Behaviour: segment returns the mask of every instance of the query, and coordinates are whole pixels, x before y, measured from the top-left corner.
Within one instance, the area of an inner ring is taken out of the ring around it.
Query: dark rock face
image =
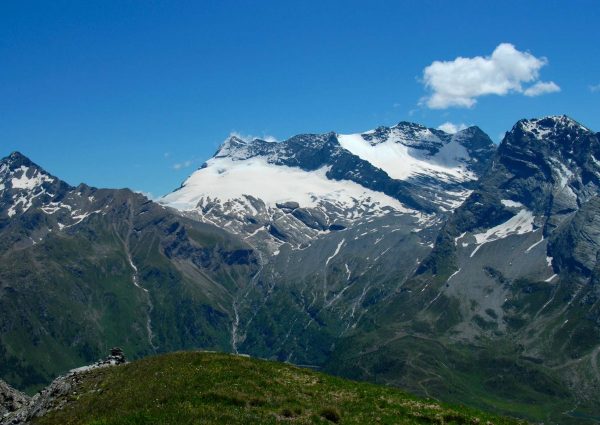
[[[599,265],[598,258],[600,251],[600,197],[594,197],[585,204],[577,212],[571,221],[566,225],[564,230],[557,233],[556,237],[551,242],[548,249],[554,260],[555,265],[562,270],[568,271],[581,276],[590,277],[595,268]]]
[[[17,390],[11,387],[7,384],[4,381],[0,380],[0,423],[2,422],[2,418],[13,412],[18,410],[29,402],[29,397]]]
[[[298,202],[290,201],[282,203],[277,203],[276,206],[286,212],[291,212],[296,209],[300,206]]]
[[[600,154],[600,144],[596,135],[576,122],[565,116],[519,121],[508,134],[498,150],[497,162],[501,168],[493,170],[493,174],[504,174],[504,178],[500,177],[500,188],[514,200],[521,202],[537,213],[549,211],[561,214],[577,209],[577,203],[572,203],[575,198],[584,202],[595,193],[600,185],[599,164],[595,161]]]
[[[318,230],[323,230],[328,227],[327,222],[327,217],[321,211],[313,209],[301,208],[296,208],[292,213],[294,217],[295,217],[309,227]]]
[[[535,215],[544,217],[544,235],[548,236],[564,222],[570,219],[579,208],[600,192],[600,163],[595,158],[600,155],[600,141],[596,135],[568,117],[561,116],[535,120],[523,120],[518,122],[506,136],[492,160],[492,165],[480,180],[477,188],[458,210],[444,228],[454,238],[464,232],[490,228],[506,221],[515,214],[515,208],[505,204],[511,202],[520,204]]]

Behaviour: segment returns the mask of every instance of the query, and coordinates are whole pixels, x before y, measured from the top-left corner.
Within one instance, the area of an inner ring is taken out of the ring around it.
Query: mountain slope
[[[503,140],[489,168],[471,195],[448,220],[437,237],[435,247],[399,292],[377,308],[348,340],[340,344],[330,363],[330,370],[356,377],[373,378],[423,392],[424,382],[428,391],[449,400],[468,401],[482,407],[556,423],[577,423],[597,420],[598,392],[600,381],[597,365],[600,348],[600,309],[597,284],[599,236],[597,219],[600,184],[600,142],[596,134],[564,115],[518,122]]]
[[[230,138],[208,162],[159,205],[127,190],[100,190],[82,185],[72,188],[15,153],[0,163],[0,307],[8,312],[0,325],[0,376],[20,388],[34,389],[59,372],[94,358],[107,347],[101,344],[122,345],[135,356],[182,348],[203,347],[322,367],[337,374],[391,384],[422,394],[551,423],[597,422],[600,350],[600,259],[600,144],[598,135],[566,116],[518,121],[497,149],[476,126],[452,135],[406,122],[356,135],[300,135],[280,143]]]
[[[234,299],[235,325],[233,332],[234,350],[304,364],[321,364],[329,356],[336,339],[352,330],[367,311],[393,293],[429,253],[436,235],[449,211],[465,200],[496,149],[490,139],[475,126],[453,135],[405,122],[391,128],[383,127],[361,134],[300,135],[279,143],[258,140],[246,141],[231,136],[210,159],[177,190],[159,201],[177,209],[190,218],[216,224],[243,238],[260,254],[260,272],[255,275],[251,285]]]
[[[72,187],[49,174],[17,152],[0,161],[0,336],[0,378],[22,389],[39,388],[59,373],[97,358],[108,346],[122,345],[135,357],[178,349],[200,347],[227,350],[231,347],[230,329],[232,313],[230,309],[232,295],[245,286],[258,266],[251,247],[213,226],[185,219],[129,190],[98,189],[82,185]]]
[[[233,136],[226,140],[217,153],[175,191],[161,199],[161,203],[192,214],[201,220],[225,226],[231,231],[244,235],[260,246],[267,244],[271,253],[284,243],[303,247],[322,234],[348,227],[359,221],[381,216],[389,212],[398,212],[413,216],[416,225],[425,218],[461,203],[468,194],[473,182],[490,159],[495,147],[490,139],[475,126],[453,135],[409,123],[401,123],[394,127],[382,127],[364,134],[342,135],[331,133],[320,135],[305,134],[277,143],[260,140],[245,141]]]
[[[340,423],[345,424],[386,423],[418,424],[427,423],[468,424],[477,423],[500,424],[515,424],[523,422],[493,416],[461,407],[442,405],[434,401],[415,398],[398,390],[362,383],[353,382],[285,364],[217,353],[188,352],[151,357],[126,365],[93,370],[75,375],[69,381],[70,390],[54,400],[54,405],[62,407],[33,420],[33,424],[76,424],[99,423],[108,424],[153,423],[176,424],[192,423],[223,424],[267,424],[285,421],[304,424]]]

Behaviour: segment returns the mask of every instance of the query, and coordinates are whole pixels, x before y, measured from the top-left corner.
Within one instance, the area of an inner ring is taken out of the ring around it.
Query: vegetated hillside
[[[93,370],[82,375],[72,393],[67,395],[64,407],[34,420],[34,424],[198,424],[259,424],[280,423],[315,424],[339,423],[344,424],[518,424],[523,422],[507,418],[502,418],[465,408],[442,405],[435,401],[416,398],[396,389],[350,381],[286,364],[226,354],[201,352],[180,352],[171,354],[151,357],[121,366]]]
[[[0,378],[26,392],[38,390],[58,375],[72,368],[95,360],[111,346],[122,346],[133,358],[159,352],[198,348],[228,350],[230,346],[230,307],[232,294],[247,283],[256,269],[256,260],[250,247],[235,237],[217,227],[183,218],[129,190],[98,189],[84,185],[73,187],[51,175],[19,153],[14,153],[0,161]]]

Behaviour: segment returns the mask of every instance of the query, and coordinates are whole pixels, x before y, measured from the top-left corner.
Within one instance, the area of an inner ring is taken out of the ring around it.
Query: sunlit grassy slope
[[[286,364],[225,354],[201,352],[181,352],[148,358],[121,366],[96,370],[87,373],[74,394],[68,395],[68,401],[64,408],[38,419],[35,423],[40,424],[266,424],[276,423],[321,424],[333,423],[348,424],[510,424],[524,423],[516,420],[494,416],[463,407],[444,405],[432,400],[421,399],[392,388],[350,381]]]

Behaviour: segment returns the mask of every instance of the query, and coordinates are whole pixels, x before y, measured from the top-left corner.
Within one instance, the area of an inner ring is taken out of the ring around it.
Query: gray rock
[[[29,402],[30,398],[26,395],[8,385],[5,381],[0,380],[0,418],[18,410],[22,407]]]
[[[34,418],[42,416],[52,411],[62,409],[67,402],[68,397],[71,393],[75,392],[82,379],[85,374],[92,370],[120,365],[126,363],[125,356],[121,348],[116,347],[111,349],[109,355],[104,359],[100,360],[93,364],[72,370],[68,373],[55,379],[51,384],[29,399],[28,397],[11,388],[6,385],[6,387],[12,391],[5,393],[14,400],[12,403],[13,409],[8,411],[4,415],[0,420],[0,425],[18,425],[30,423]],[[0,380],[0,401],[5,394],[4,389],[3,382]]]

